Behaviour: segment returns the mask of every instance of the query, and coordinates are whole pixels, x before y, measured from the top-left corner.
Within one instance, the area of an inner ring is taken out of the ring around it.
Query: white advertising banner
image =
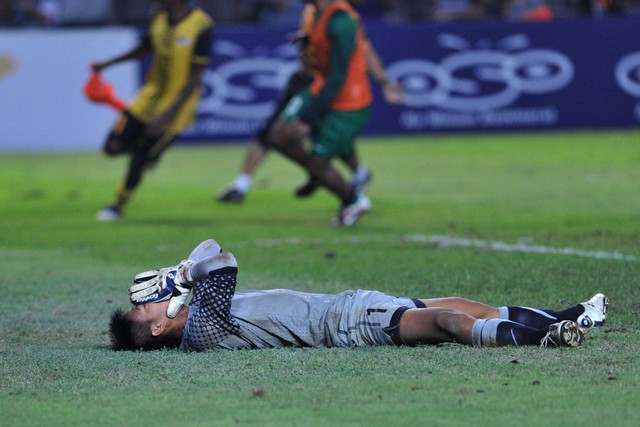
[[[116,116],[116,112],[105,105],[93,104],[85,98],[82,88],[90,76],[89,63],[109,59],[134,47],[138,36],[135,30],[126,28],[111,28],[98,30],[68,29],[33,29],[0,31],[0,152],[27,151],[99,150]],[[125,100],[131,99],[139,83],[139,64],[135,61],[115,65],[103,72],[104,78],[113,84],[118,96]]]

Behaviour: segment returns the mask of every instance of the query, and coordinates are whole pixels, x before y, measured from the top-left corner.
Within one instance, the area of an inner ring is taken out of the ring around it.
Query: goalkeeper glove
[[[176,317],[183,305],[186,304],[191,290],[195,284],[190,272],[190,268],[193,263],[191,260],[185,260],[176,266],[143,272],[136,275],[129,291],[130,300],[134,305],[169,300],[169,304],[167,310],[167,315],[170,319]]]

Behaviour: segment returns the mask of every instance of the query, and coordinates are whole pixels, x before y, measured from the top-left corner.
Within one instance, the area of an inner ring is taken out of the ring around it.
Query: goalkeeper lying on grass
[[[232,253],[223,252],[215,239],[201,242],[187,259],[176,266],[137,274],[129,291],[132,307],[127,310],[118,309],[112,315],[110,323],[111,346],[113,350],[149,350],[178,347],[185,350],[274,348],[290,346],[301,347],[336,347],[382,345],[413,345],[449,342],[478,346],[530,345],[551,346],[578,346],[584,341],[584,329],[601,326],[605,323],[608,299],[600,293],[589,300],[561,311],[542,310],[518,306],[495,307],[462,298],[411,299],[386,295],[379,291],[361,290],[330,294],[307,293],[283,289],[235,292],[237,263]]]

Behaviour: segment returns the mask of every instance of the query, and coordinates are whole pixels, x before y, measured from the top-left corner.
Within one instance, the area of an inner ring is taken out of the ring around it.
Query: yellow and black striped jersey
[[[215,24],[211,17],[199,8],[194,8],[186,17],[175,23],[170,22],[167,12],[159,12],[152,20],[146,42],[150,43],[153,53],[153,59],[144,83],[136,97],[128,107],[131,114],[144,123],[157,114],[162,112],[171,106],[189,79],[193,65],[208,65],[211,57],[212,30]],[[177,134],[181,132],[193,122],[197,105],[201,94],[201,88],[196,88],[167,129],[170,133]]]

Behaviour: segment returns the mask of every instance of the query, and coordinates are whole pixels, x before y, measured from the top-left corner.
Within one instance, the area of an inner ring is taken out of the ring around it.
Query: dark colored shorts
[[[173,142],[176,136],[166,132],[158,137],[149,137],[146,133],[147,125],[140,121],[125,110],[118,118],[111,131],[109,138],[114,138],[120,140],[127,149],[128,152],[135,153],[144,153],[148,160],[157,160],[162,152]]]
[[[311,124],[311,131],[312,149],[314,156],[328,160],[334,157],[348,158],[353,155],[355,142],[361,130],[368,120],[370,112],[370,107],[365,107],[357,110],[345,111],[330,109],[324,113]],[[314,100],[309,88],[305,88],[294,96],[279,117],[286,122],[292,121],[298,118],[299,114]]]

